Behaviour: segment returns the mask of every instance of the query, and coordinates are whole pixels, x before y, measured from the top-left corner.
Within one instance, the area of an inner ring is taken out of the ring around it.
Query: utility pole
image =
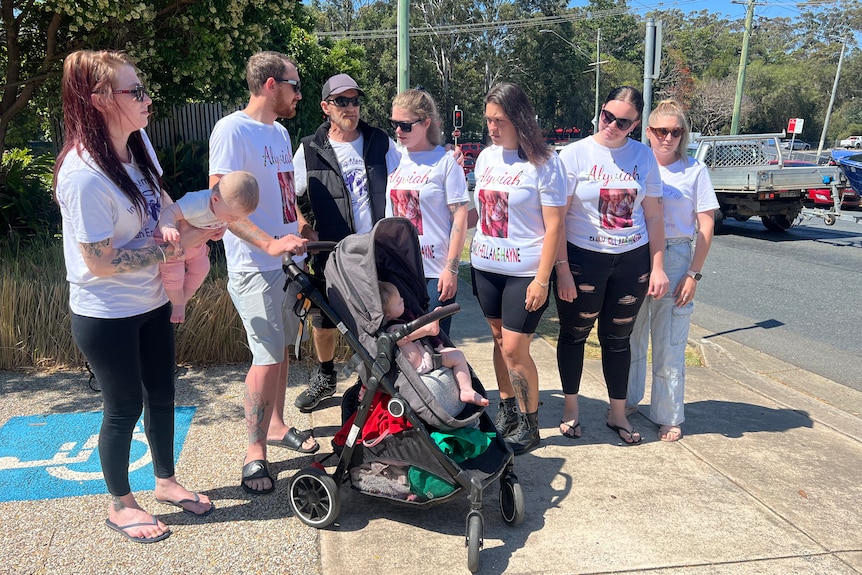
[[[750,39],[754,13],[755,0],[748,0],[748,5],[745,23],[745,29],[739,67],[732,119],[731,128],[731,135],[738,135],[741,111],[741,103],[743,94]]]
[[[594,115],[592,120],[593,130],[593,134],[597,133],[599,120],[600,100],[600,52],[601,32],[601,28],[598,28],[596,38],[595,78],[595,102]]]
[[[409,0],[398,0],[397,9],[397,89],[399,93],[408,89],[410,83],[409,78],[409,11],[410,5]]]
[[[653,81],[658,78],[659,74],[661,57],[661,39],[662,21],[657,22],[652,18],[648,18],[646,24],[643,97],[644,101],[644,110],[642,115],[641,130],[641,141],[646,144],[648,140],[647,134],[645,129],[646,121],[652,109],[652,101]]]
[[[826,135],[831,116],[843,63],[847,38],[842,38],[841,43],[842,45],[830,100],[820,138],[817,154],[818,163],[822,153]]]

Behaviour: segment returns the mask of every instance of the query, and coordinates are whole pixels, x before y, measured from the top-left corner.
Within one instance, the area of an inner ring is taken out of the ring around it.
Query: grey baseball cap
[[[362,95],[364,95],[364,93],[353,78],[346,74],[339,74],[329,78],[322,87],[322,100],[324,101],[332,96],[336,96],[351,89],[356,90]]]

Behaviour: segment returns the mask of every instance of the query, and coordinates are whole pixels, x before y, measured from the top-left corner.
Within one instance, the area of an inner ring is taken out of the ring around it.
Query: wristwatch
[[[695,280],[695,281],[699,281],[702,279],[702,275],[700,272],[696,272],[692,270],[688,270],[686,274]]]

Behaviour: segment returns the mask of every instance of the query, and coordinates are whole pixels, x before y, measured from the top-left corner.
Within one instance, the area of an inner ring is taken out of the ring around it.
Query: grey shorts
[[[248,344],[253,356],[252,365],[272,365],[280,363],[285,359],[285,348],[294,344],[300,324],[299,318],[292,309],[300,289],[296,282],[291,282],[286,293],[284,288],[287,277],[281,269],[261,272],[231,272],[228,276],[228,291],[245,328]]]

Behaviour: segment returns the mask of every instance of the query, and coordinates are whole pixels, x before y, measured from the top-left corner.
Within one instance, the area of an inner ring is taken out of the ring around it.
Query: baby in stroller
[[[451,368],[458,385],[461,402],[483,406],[487,406],[490,402],[473,388],[468,364],[463,352],[452,347],[444,347],[442,341],[437,340],[433,349],[435,353],[440,355],[443,367]],[[435,321],[413,332],[408,336],[399,340],[396,345],[419,374],[427,373],[435,367],[430,351],[418,341],[423,337],[436,336],[439,332],[439,321]],[[386,331],[396,331],[401,324],[416,318],[408,317],[410,314],[406,312],[403,298],[394,284],[379,280],[380,298],[385,321],[389,324]]]

